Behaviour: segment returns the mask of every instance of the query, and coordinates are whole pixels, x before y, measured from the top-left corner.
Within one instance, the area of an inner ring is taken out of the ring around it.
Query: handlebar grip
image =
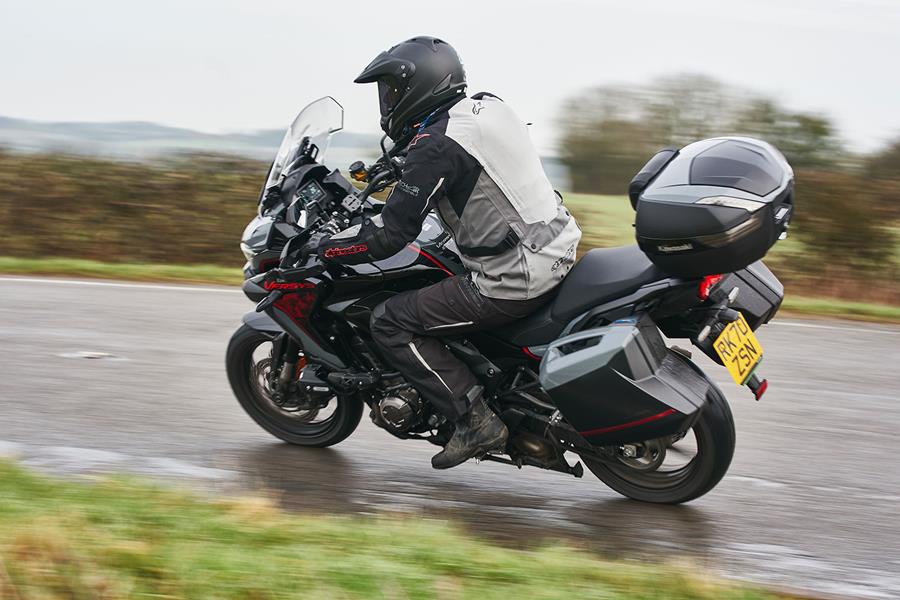
[[[361,182],[365,182],[367,179],[367,170],[364,163],[361,161],[356,161],[349,166],[349,173],[352,178],[357,181]]]

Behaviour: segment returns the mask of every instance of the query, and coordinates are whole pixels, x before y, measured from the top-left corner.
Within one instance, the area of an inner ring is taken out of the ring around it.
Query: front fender
[[[255,330],[270,333],[280,334],[284,331],[270,316],[265,313],[261,313],[254,311],[249,311],[242,316],[242,322],[249,327]]]

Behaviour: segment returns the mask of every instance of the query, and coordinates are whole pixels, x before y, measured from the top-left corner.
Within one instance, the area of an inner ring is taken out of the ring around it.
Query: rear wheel
[[[708,401],[692,428],[682,435],[635,444],[628,450],[636,450],[634,457],[621,456],[615,461],[600,461],[583,458],[586,465],[597,477],[612,489],[627,497],[644,502],[671,504],[683,503],[698,498],[713,488],[726,473],[732,459],[735,445],[735,430],[732,414],[724,396],[718,388],[711,386],[707,396]]]
[[[279,403],[273,399],[269,382],[269,372],[272,362],[272,336],[243,324],[233,335],[229,343],[226,356],[226,368],[232,389],[242,407],[255,422],[271,434],[289,443],[305,446],[322,447],[336,444],[348,437],[358,425],[363,411],[362,402],[356,398],[333,396],[325,403],[305,404],[297,399],[292,399]]]

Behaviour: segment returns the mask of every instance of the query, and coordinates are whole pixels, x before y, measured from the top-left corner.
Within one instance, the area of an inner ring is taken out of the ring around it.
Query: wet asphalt
[[[226,343],[250,304],[237,289],[0,277],[0,455],[13,455],[30,467],[61,474],[140,473],[227,493],[267,490],[291,510],[346,513],[412,512],[461,522],[468,530],[503,544],[524,545],[561,537],[612,557],[642,560],[687,558],[700,568],[754,581],[842,597],[900,598],[900,327],[785,317],[757,332],[767,354],[762,371],[771,385],[761,403],[731,382],[726,372],[701,356],[698,360],[720,384],[732,404],[739,440],[729,475],[707,496],[677,508],[626,501],[588,474],[582,479],[526,467],[522,470],[493,463],[470,463],[443,473],[431,470],[428,457],[436,450],[423,442],[402,442],[371,425],[366,416],[355,434],[335,448],[318,450],[291,447],[267,435],[244,414],[232,396],[223,368]]]

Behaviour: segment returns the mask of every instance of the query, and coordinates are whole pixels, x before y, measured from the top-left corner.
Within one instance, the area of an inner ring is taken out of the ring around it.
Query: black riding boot
[[[508,431],[504,423],[486,404],[481,397],[473,402],[468,413],[460,420],[452,437],[443,450],[432,458],[432,466],[436,469],[447,469],[458,465],[474,457],[495,449],[504,449],[508,435]]]

